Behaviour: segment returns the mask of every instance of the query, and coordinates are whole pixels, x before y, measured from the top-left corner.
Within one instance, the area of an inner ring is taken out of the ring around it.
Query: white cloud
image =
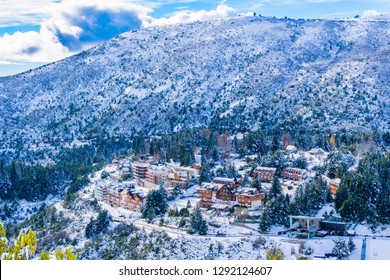
[[[121,33],[144,26],[183,23],[234,16],[238,15],[237,11],[221,2],[215,10],[187,11],[180,11],[167,18],[155,19],[148,15],[152,12],[150,1],[134,0],[119,0],[115,1],[105,0],[91,0],[87,1],[73,0],[65,0],[60,3],[52,3],[56,0],[34,0],[42,5],[46,3],[46,7],[31,11],[40,15],[34,18],[42,18],[39,31],[17,32],[11,35],[7,33],[0,37],[0,56],[1,66],[7,63],[50,62],[61,59],[111,38]],[[12,19],[9,12],[6,21],[0,20],[0,26],[8,21],[15,23],[23,19],[19,17]],[[23,1],[15,0],[20,3],[24,2],[26,8],[34,6],[31,1]],[[163,5],[172,0],[154,1],[154,5]],[[0,0],[0,4],[6,4],[11,5],[9,0]],[[192,2],[195,0],[178,0],[182,3]]]
[[[28,25],[39,25],[47,16],[48,7],[49,7],[53,4],[53,0],[0,0],[0,27],[16,26],[21,24]]]
[[[365,12],[364,10],[362,17],[364,18],[376,16],[381,15],[382,13],[376,10],[366,10]]]
[[[41,29],[40,33],[32,31],[28,32],[17,32],[12,35],[5,34],[3,37],[0,37],[0,59],[6,61],[44,62],[48,62],[60,59],[72,54],[69,50],[60,43],[53,33]]]
[[[25,65],[24,63],[12,62],[8,61],[4,61],[0,60],[0,65]]]
[[[204,10],[193,12],[179,12],[168,18],[164,18],[156,19],[151,22],[151,25],[164,25],[182,23],[187,23],[197,21],[201,21],[220,18],[230,17],[239,15],[235,9],[224,4],[224,0],[220,5],[218,5],[216,9],[208,11]]]
[[[81,1],[69,0],[51,7],[52,11],[52,16],[41,23],[41,27],[39,32],[32,31],[26,32],[17,32],[11,35],[5,33],[0,39],[0,60],[7,61],[40,62],[49,62],[63,58],[93,45],[111,38],[116,35],[135,28],[139,28],[143,23],[143,21],[152,21],[148,14],[151,10],[142,6],[121,1],[88,1],[88,3],[81,3]]]
[[[147,15],[152,9],[121,1],[90,1],[86,4],[68,0],[59,6],[60,7],[50,19],[42,24],[42,28],[54,33],[61,43],[71,50],[77,51],[88,45],[95,44],[109,39],[121,33],[141,27],[145,21],[150,21],[150,17]]]

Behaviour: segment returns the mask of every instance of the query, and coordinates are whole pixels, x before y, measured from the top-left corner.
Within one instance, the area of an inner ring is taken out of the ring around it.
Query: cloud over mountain
[[[86,2],[82,2],[73,0],[68,0],[57,4],[48,6],[45,12],[51,15],[41,23],[39,31],[19,32],[12,34],[4,34],[0,39],[0,60],[11,62],[49,62],[61,59],[83,50],[114,37],[119,34],[145,26],[156,25],[163,25],[177,23],[182,23],[233,16],[237,15],[236,10],[226,5],[222,2],[215,10],[207,11],[204,10],[196,12],[179,12],[168,18],[154,19],[149,15],[153,10],[146,5],[134,4],[136,3],[123,0],[117,1],[100,1],[94,0]]]
[[[147,15],[152,9],[135,4],[119,1],[89,1],[86,3],[69,0],[62,3],[55,5],[51,17],[43,21],[39,31],[17,32],[11,35],[6,34],[0,38],[0,60],[11,61],[47,62],[60,59],[109,39],[121,33],[141,27],[144,21],[149,21],[152,19]]]
[[[195,12],[179,12],[169,18],[165,18],[157,19],[152,22],[153,25],[162,25],[182,23],[187,23],[196,21],[200,21],[214,19],[229,17],[236,16],[238,15],[237,11],[233,8],[226,5],[222,2],[215,10],[211,10],[209,11],[203,10]]]

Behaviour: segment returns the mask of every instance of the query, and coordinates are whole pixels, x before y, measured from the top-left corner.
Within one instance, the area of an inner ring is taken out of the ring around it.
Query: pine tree
[[[275,176],[272,182],[272,183],[268,196],[271,200],[281,195],[282,193],[282,188],[280,184],[279,179]]]
[[[192,234],[197,233],[201,234],[199,235],[203,235],[207,234],[207,230],[208,228],[207,223],[203,218],[199,207],[197,205],[193,211],[190,218],[190,226],[188,230],[188,233]]]
[[[188,208],[182,208],[179,212],[179,216],[184,217],[188,217],[190,216],[190,212],[189,212]]]
[[[269,211],[266,209],[263,213],[260,219],[259,228],[261,232],[268,232],[270,230],[271,224],[271,219],[269,215]]]
[[[102,233],[107,231],[111,219],[108,213],[109,212],[105,210],[100,212],[99,212],[98,216],[95,221],[95,219],[91,219],[91,220],[86,227],[85,232],[86,237],[89,238],[93,238]]]
[[[176,215],[175,214],[175,210],[176,209],[172,208],[168,211],[168,215],[167,213],[168,217],[175,217]]]
[[[352,238],[349,238],[348,243],[348,245],[347,243],[350,252],[354,251],[356,248],[356,246]]]
[[[332,250],[332,254],[335,254],[339,260],[340,259],[347,257],[351,254],[351,252],[348,245],[347,245],[345,240],[340,239],[338,240],[333,240],[335,244]]]
[[[163,187],[161,187],[157,190],[153,190],[149,192],[146,198],[146,202],[142,209],[141,208],[142,217],[148,219],[149,221],[153,220],[156,216],[164,215],[168,210],[169,209],[168,200],[168,195],[166,191]]]
[[[199,181],[202,182],[210,182],[211,180],[210,171],[210,167],[209,163],[205,160],[204,162],[202,156],[202,165],[201,165]]]
[[[156,212],[154,207],[149,207],[151,208],[147,208],[149,209],[147,210],[145,218],[150,222],[151,221],[156,217]]]

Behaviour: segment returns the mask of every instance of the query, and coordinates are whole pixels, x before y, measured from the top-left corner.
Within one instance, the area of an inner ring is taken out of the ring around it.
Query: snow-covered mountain
[[[250,16],[143,29],[123,34],[103,44],[69,58],[14,76],[0,78],[0,145],[3,149],[25,144],[39,143],[49,139],[61,139],[69,143],[75,140],[92,138],[103,131],[112,134],[133,134],[141,130],[149,134],[164,133],[194,126],[211,126],[235,131],[267,127],[299,124],[316,129],[389,129],[390,123],[390,17],[344,20],[299,20],[256,17]]]

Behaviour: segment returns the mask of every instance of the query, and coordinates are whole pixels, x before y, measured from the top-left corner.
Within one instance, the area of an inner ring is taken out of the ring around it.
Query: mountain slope
[[[151,134],[168,132],[186,127],[211,126],[236,131],[268,127],[301,124],[308,128],[327,129],[390,129],[390,92],[390,19],[383,16],[379,18],[352,20],[297,20],[254,17],[243,17],[143,29],[123,34],[101,45],[72,57],[17,75],[0,79],[0,146],[4,149],[51,140],[69,143],[77,139],[89,139],[102,133],[130,135],[142,131]]]

